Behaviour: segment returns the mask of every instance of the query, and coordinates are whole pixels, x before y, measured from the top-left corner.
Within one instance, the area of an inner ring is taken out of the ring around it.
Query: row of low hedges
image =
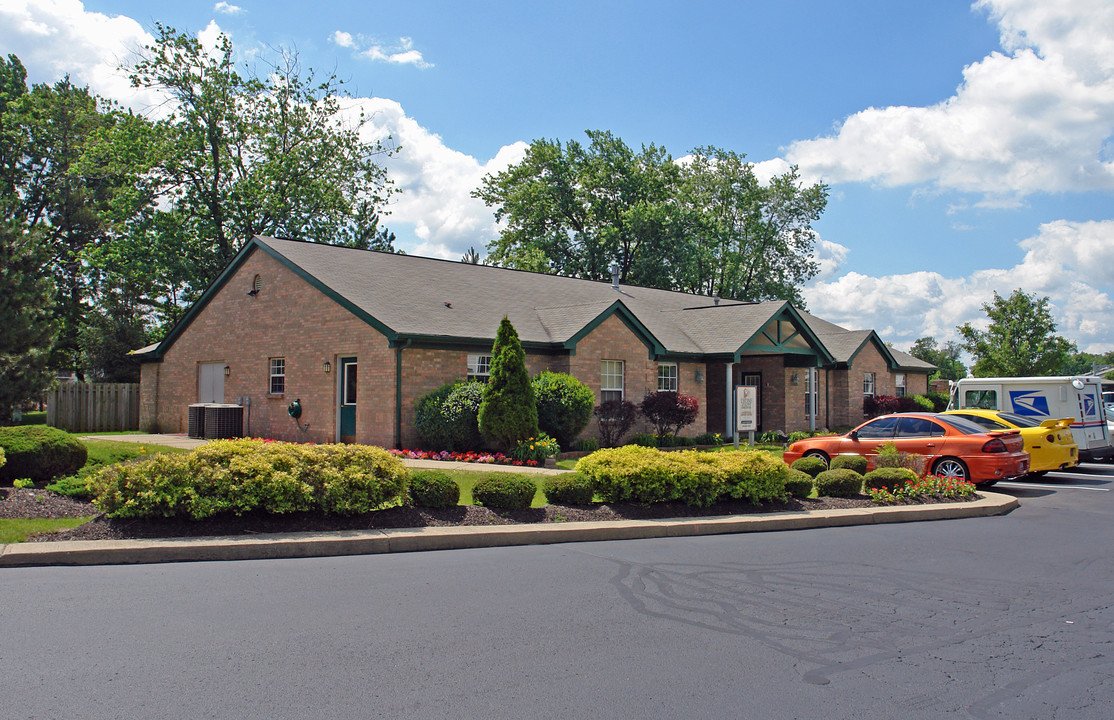
[[[188,454],[157,455],[148,460],[111,466],[99,472],[92,480],[98,507],[111,517],[175,516],[199,519],[227,512],[238,514],[259,510],[277,514],[313,510],[346,515],[363,513],[406,500],[408,470],[401,461],[379,448],[356,445],[301,445],[250,440],[216,440]]]
[[[626,446],[618,448],[602,450],[580,460],[576,472],[585,476],[605,502],[638,502],[645,503],[678,501],[697,506],[705,506],[725,498],[745,499],[753,503],[782,500],[786,493],[785,484],[790,476],[788,467],[775,456],[763,451],[728,451],[711,453],[694,451],[662,452],[658,449],[639,446]]]

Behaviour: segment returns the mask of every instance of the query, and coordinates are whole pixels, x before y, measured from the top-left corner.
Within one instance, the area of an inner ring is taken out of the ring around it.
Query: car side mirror
[[[857,430],[853,430],[848,433],[848,437],[853,440],[857,440],[859,437]]]

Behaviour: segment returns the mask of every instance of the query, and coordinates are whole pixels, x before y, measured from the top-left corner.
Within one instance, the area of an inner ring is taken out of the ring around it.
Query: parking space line
[[[1009,482],[1003,481],[995,484],[998,486],[1007,486],[1019,488],[1063,489],[1072,489],[1110,492],[1110,488],[1103,488],[1069,485],[1056,485],[1038,484],[1023,482]]]

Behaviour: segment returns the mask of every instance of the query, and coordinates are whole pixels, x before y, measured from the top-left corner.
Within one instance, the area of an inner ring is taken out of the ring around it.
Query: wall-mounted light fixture
[[[703,374],[701,370],[697,369],[695,372],[695,382],[699,383],[703,382]]]
[[[799,379],[798,374],[794,372],[790,376],[790,383],[795,386],[799,384]]]
[[[323,369],[324,373],[328,374],[331,373],[331,364],[330,362],[326,360],[323,364]]]
[[[230,368],[227,364],[223,369],[223,373],[226,377],[230,375]]]

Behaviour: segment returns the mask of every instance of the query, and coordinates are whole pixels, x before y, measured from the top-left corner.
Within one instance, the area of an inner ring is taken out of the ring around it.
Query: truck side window
[[[998,409],[997,398],[997,394],[995,390],[968,390],[965,394],[965,401],[964,406],[968,408],[973,408],[993,410]]]

